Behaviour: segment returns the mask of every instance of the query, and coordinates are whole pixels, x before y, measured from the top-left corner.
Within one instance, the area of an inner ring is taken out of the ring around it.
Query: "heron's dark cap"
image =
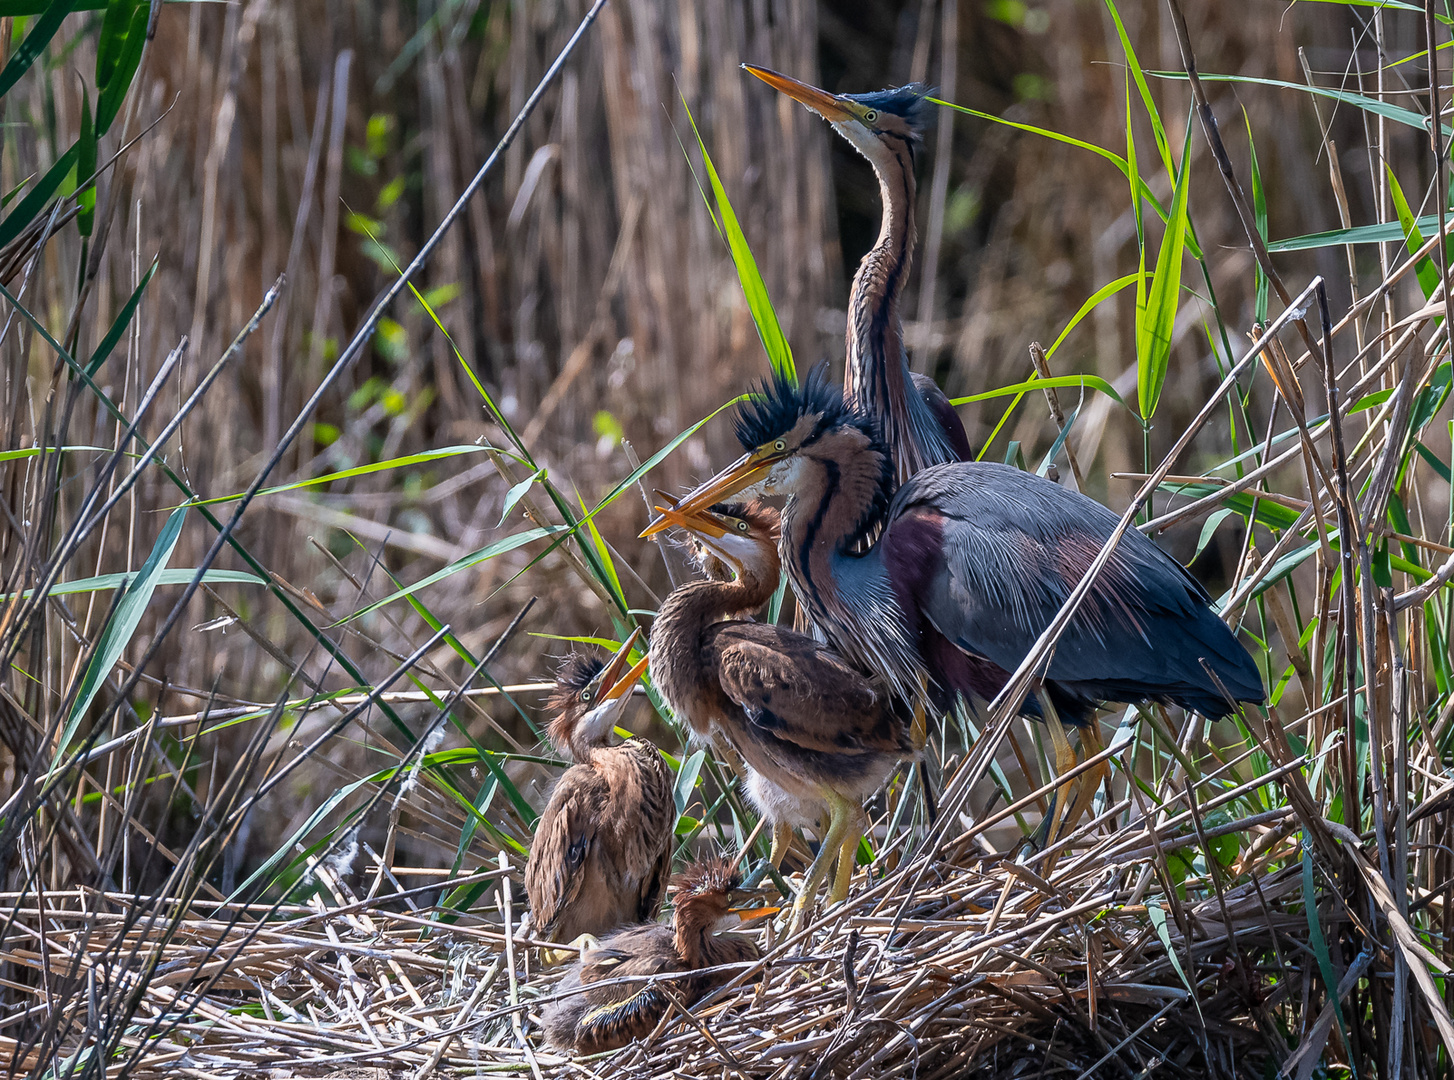
[[[919,81],[899,87],[859,94],[845,94],[841,97],[882,113],[890,113],[903,119],[918,135],[923,129],[928,105],[926,99],[935,89]]]
[[[813,441],[825,431],[846,424],[857,426],[873,439],[879,441],[877,430],[873,420],[845,403],[842,388],[829,381],[827,362],[815,366],[799,386],[795,386],[785,375],[779,373],[759,384],[747,401],[738,408],[735,427],[737,438],[745,450],[752,451],[783,436],[794,428],[803,417],[814,416],[817,420],[813,431],[804,441],[804,445]]]
[[[557,709],[564,709],[603,669],[606,663],[598,656],[593,654],[573,653],[563,660],[555,675],[556,688],[548,698],[548,706]]]

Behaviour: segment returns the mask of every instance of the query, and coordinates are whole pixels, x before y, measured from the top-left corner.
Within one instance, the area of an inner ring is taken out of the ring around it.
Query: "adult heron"
[[[895,490],[893,461],[872,417],[848,404],[820,364],[798,388],[781,377],[767,383],[738,411],[736,431],[744,456],[679,501],[676,513],[691,514],[740,492],[787,495],[781,523],[781,554],[797,599],[839,652],[880,677],[907,700],[918,699],[927,685],[937,708],[955,691],[984,701],[996,697],[1119,525],[1117,516],[1096,501],[1028,472],[997,464],[965,462],[929,467]],[[1086,725],[1102,701],[1160,701],[1219,718],[1233,710],[1235,701],[1262,702],[1263,685],[1252,659],[1210,607],[1208,595],[1181,565],[1132,529],[1124,535],[1056,644],[1039,691],[1024,698],[1022,714],[1076,725]],[[1062,734],[1056,749],[1060,772],[1074,762]],[[674,522],[662,515],[642,535],[652,535]]]
[[[744,63],[744,69],[821,116],[871,163],[878,181],[882,206],[881,227],[875,244],[861,260],[850,291],[847,331],[846,392],[850,400],[876,418],[901,482],[927,466],[973,458],[964,426],[941,389],[927,376],[911,373],[904,344],[900,302],[916,242],[914,210],[916,188],[915,161],[928,88],[919,83],[871,93],[835,95],[770,69]]]

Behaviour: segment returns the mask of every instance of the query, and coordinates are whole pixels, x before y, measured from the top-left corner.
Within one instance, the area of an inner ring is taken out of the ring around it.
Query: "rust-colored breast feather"
[[[802,635],[768,624],[733,622],[714,625],[703,644],[717,670],[724,693],[755,723],[777,738],[806,750],[827,753],[902,752],[909,749],[904,730],[892,713],[885,693],[826,647]]]
[[[659,910],[669,874],[675,821],[671,774],[655,747],[646,740],[632,739],[618,746],[595,750],[587,762],[571,767],[560,779],[538,824],[524,878],[537,934],[546,940],[568,942],[584,933],[600,936],[624,924],[653,920]]]

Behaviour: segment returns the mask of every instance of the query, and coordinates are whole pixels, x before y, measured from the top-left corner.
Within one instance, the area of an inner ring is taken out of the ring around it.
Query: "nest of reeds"
[[[315,905],[280,909],[264,922],[245,910],[197,910],[165,936],[141,912],[128,928],[127,898],[50,893],[44,912],[22,906],[16,916],[45,923],[44,949],[14,950],[6,958],[60,980],[83,979],[93,1005],[136,994],[129,1036],[117,1048],[135,1076],[288,1076],[476,1074],[658,1076],[819,1076],[1102,1075],[1164,1062],[1183,1072],[1263,1073],[1286,1038],[1275,1025],[1296,980],[1274,979],[1278,955],[1291,962],[1308,947],[1297,868],[1221,889],[1214,898],[1182,901],[1159,892],[1157,861],[1199,842],[1183,821],[1105,836],[1059,863],[1047,881],[1029,865],[962,855],[908,862],[785,942],[763,934],[764,959],[732,973],[732,983],[693,1006],[671,1010],[650,1037],[613,1054],[573,1061],[541,1046],[535,1016],[556,991],[564,968],[539,968],[528,937],[505,938],[503,916],[519,917],[494,871],[495,917],[471,915],[443,924],[425,913],[393,914],[358,898],[325,867],[314,868],[323,887]],[[1297,825],[1287,813],[1261,824],[1268,854],[1289,846]],[[1166,905],[1161,920],[1147,919],[1157,903]],[[153,914],[168,922],[164,901]]]

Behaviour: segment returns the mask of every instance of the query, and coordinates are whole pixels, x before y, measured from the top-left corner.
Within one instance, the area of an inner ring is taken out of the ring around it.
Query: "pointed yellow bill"
[[[784,74],[763,67],[744,63],[742,67],[783,94],[804,105],[831,122],[839,122],[853,118],[853,114],[844,102],[835,95]]]

